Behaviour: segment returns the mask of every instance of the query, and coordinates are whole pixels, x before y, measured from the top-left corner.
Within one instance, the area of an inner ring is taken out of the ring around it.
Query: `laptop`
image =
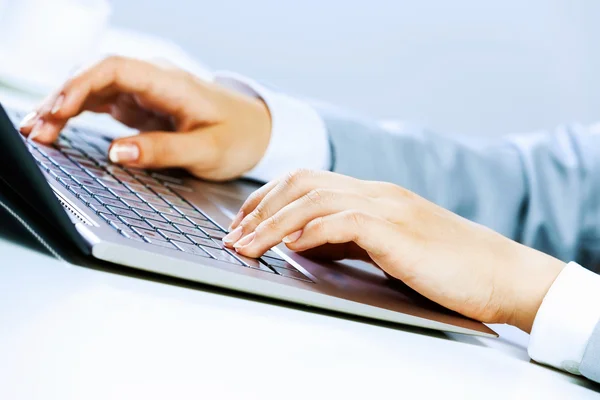
[[[26,140],[16,129],[24,114],[0,106],[0,179],[3,189],[28,206],[28,219],[43,219],[73,248],[87,256],[132,268],[336,312],[385,321],[444,331],[485,336],[498,336],[485,325],[438,306],[416,294],[399,282],[389,278],[372,265],[360,262],[331,263],[315,261],[290,251],[283,245],[275,247],[258,259],[246,258],[224,247],[221,241],[231,220],[244,200],[257,186],[251,182],[242,181],[225,184],[208,183],[194,178],[181,171],[153,171],[122,167],[109,162],[107,155],[111,139],[99,133],[68,124],[54,144],[49,146]]]

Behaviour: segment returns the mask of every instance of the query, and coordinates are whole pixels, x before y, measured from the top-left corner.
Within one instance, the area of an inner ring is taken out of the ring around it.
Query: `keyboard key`
[[[128,218],[121,216],[120,215],[119,219],[128,226],[146,229],[152,229],[152,228],[147,222],[137,219],[132,218]]]
[[[212,238],[220,240],[222,240],[226,233],[221,231],[215,230],[214,229],[202,228],[203,231]]]
[[[127,238],[131,238],[131,235],[127,232],[123,230],[119,230],[119,233],[123,236]],[[134,233],[131,234],[134,234],[136,236],[138,235]]]
[[[179,212],[187,217],[191,218],[195,218],[201,220],[207,220],[206,216],[199,211],[195,209],[190,206],[181,206],[173,205],[174,208],[178,209]]]
[[[190,235],[186,235],[191,241],[195,243],[204,247],[209,247],[217,249],[221,249],[224,247],[207,238],[204,238],[196,236]]]
[[[103,168],[97,164],[96,163],[96,162],[86,158],[84,161],[78,162],[79,166],[83,169],[96,172],[96,173],[100,173],[105,172]]]
[[[82,170],[78,168],[74,168],[62,165],[60,167],[62,171],[68,175],[85,178],[86,178],[90,175],[87,174]]]
[[[124,173],[112,173],[113,176],[119,181],[123,183],[138,184],[138,181],[134,178],[128,175],[123,172]]]
[[[94,195],[94,197],[104,205],[106,206],[110,206],[122,208],[127,209],[127,206],[117,199],[112,199],[98,196]]]
[[[37,149],[40,153],[49,158],[56,157],[63,157],[62,153],[60,151],[50,147],[42,145],[37,145]]]
[[[167,207],[170,205],[163,200],[157,195],[153,194],[151,194],[141,193],[137,195],[144,201],[153,205],[157,205]]]
[[[288,269],[296,270],[297,269],[286,261],[280,258],[277,259],[269,257],[264,256],[260,259],[270,266]]]
[[[133,211],[141,217],[148,219],[150,219],[157,220],[162,222],[166,221],[161,215],[154,211],[148,211],[137,209],[133,209]]]
[[[150,220],[148,221],[154,228],[177,233],[179,233],[179,231],[176,227],[169,223],[154,220]]]
[[[107,222],[114,222],[119,223],[121,222],[118,218],[117,216],[110,214],[101,212],[98,215]]]
[[[68,159],[67,157],[63,156],[54,156],[48,158],[49,161],[58,166],[70,168],[80,171],[78,164]]]
[[[296,270],[292,270],[283,268],[275,267],[270,267],[272,268],[280,275],[286,277],[312,283],[312,281],[300,272]]]
[[[184,235],[180,233],[176,233],[171,231],[159,229],[160,234],[169,239],[178,241],[180,242],[192,244],[193,242]]]
[[[102,203],[96,199],[91,197],[92,196],[80,196],[79,198],[83,201],[88,205],[93,205],[102,206]]]
[[[66,179],[64,178],[68,179],[70,178],[68,175],[63,172],[59,170],[54,170],[50,169],[49,172],[50,175],[55,179],[61,178]]]
[[[163,242],[167,241],[167,239],[160,235],[157,231],[148,229],[145,229],[137,227],[132,227],[132,230],[153,242],[154,241],[163,241]]]
[[[208,258],[212,257],[208,254],[208,253],[199,247],[193,244],[184,243],[175,241],[171,242],[182,250],[182,251],[196,255]]]
[[[165,207],[157,205],[152,205],[152,209],[153,208],[160,213],[166,215],[181,216],[181,214],[177,211],[174,209],[169,207]]]
[[[187,209],[191,209],[194,207],[190,205],[190,204],[183,200],[177,197],[168,195],[161,195],[164,201],[174,206]]]
[[[165,217],[169,220],[175,224],[179,226],[184,226],[192,228],[196,231],[195,225],[185,218],[181,217],[182,216],[170,215],[166,215]]]
[[[60,184],[67,188],[68,188],[73,185],[74,182],[68,177],[64,178],[60,177],[56,179]],[[78,187],[78,185],[75,185],[75,187]]]
[[[218,260],[227,262],[231,264],[239,265],[243,265],[243,263],[234,257],[225,250],[221,250],[207,247],[203,248],[203,249],[209,253],[212,257]]]
[[[86,159],[85,155],[79,150],[77,149],[72,148],[69,148],[62,150],[62,153],[68,155],[69,157],[73,157],[77,158]]]
[[[119,231],[125,232],[132,235],[137,235],[136,233],[132,231],[130,227],[120,221],[110,221],[111,225],[116,226]]]
[[[119,198],[123,199],[127,199],[136,201],[140,199],[133,193],[129,191],[113,189],[109,190]],[[127,188],[123,187],[121,188],[125,189]]]
[[[176,192],[183,192],[192,193],[195,191],[192,187],[184,185],[179,185],[174,183],[168,182],[166,182],[163,184]]]
[[[282,260],[281,256],[272,250],[269,250],[265,253],[264,253],[263,257],[268,257],[280,260]]]
[[[69,185],[68,190],[72,193],[74,194],[78,197],[83,196],[88,196],[91,194],[85,188],[73,185]]]
[[[148,186],[160,185],[160,182],[157,180],[149,176],[145,176],[137,175],[137,173],[134,177],[139,181]]]
[[[174,177],[164,174],[154,172],[150,174],[152,177],[161,181],[166,181],[181,185],[185,182],[183,180],[178,178]]]
[[[91,204],[87,204],[88,208],[89,208],[96,213],[100,213],[101,212],[110,214],[112,212],[104,206],[100,204],[99,205]]]
[[[132,175],[132,176],[137,175],[144,176],[148,175],[146,171],[143,169],[131,167],[121,167],[122,169]]]
[[[107,179],[98,178],[99,181],[105,188],[110,189],[120,190],[128,192],[130,191],[122,184],[116,181],[106,180]]]
[[[138,234],[133,231],[132,231],[129,233],[130,237],[128,238],[135,240],[139,242],[145,243],[149,243],[142,237],[138,235]]]
[[[259,262],[259,261],[260,260],[247,257],[244,256],[233,252],[229,250],[227,251],[234,257],[240,261],[246,266],[255,269],[260,270],[265,272],[274,273],[272,269],[265,265]]]
[[[103,171],[97,172],[99,171],[93,170],[87,170],[86,173],[94,178],[98,179],[101,183],[107,182],[118,183],[118,181],[111,175]]]
[[[125,186],[126,186],[131,190],[136,193],[143,193],[150,194],[154,194],[151,190],[142,185],[138,184],[136,184],[126,183]]]
[[[138,216],[134,211],[127,209],[116,207],[110,206],[106,206],[106,208],[110,210],[113,214],[125,217],[134,218],[138,219]]]
[[[80,184],[80,185],[88,187],[95,188],[102,190],[104,189],[101,184],[92,178],[90,177],[75,177],[77,176],[73,177],[73,180]]]
[[[165,195],[176,196],[176,194],[174,192],[167,188],[163,186],[158,186],[155,185],[151,186],[152,190],[158,194],[163,195]]]
[[[103,198],[118,199],[115,195],[104,188],[95,188],[93,187],[88,189],[92,194],[98,196],[102,196]]]
[[[153,240],[149,240],[151,244],[156,245],[162,247],[168,248],[173,250],[182,251],[179,247],[175,246],[173,243],[164,241]]]
[[[188,226],[175,224],[175,225],[180,232],[190,235],[193,235],[204,238],[208,238],[208,235],[207,235],[202,231],[197,228]]]
[[[202,228],[207,228],[213,230],[219,230],[220,232],[220,228],[215,224],[212,221],[195,218],[188,217],[188,219],[194,223],[196,225]]]
[[[80,164],[80,162],[88,161],[88,159],[86,156],[82,155],[68,155],[68,158],[72,161],[78,164]]]
[[[127,199],[122,199],[122,201],[131,207],[142,210],[150,212],[155,211],[148,204],[140,201],[135,201]]]

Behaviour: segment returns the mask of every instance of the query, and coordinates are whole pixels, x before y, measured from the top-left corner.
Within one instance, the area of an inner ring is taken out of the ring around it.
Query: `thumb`
[[[189,133],[159,132],[148,132],[115,140],[111,145],[109,151],[109,158],[111,162],[131,167],[157,169],[162,168],[186,168],[192,166],[197,167],[199,163],[209,167],[215,163],[217,150],[210,134],[197,132]]]

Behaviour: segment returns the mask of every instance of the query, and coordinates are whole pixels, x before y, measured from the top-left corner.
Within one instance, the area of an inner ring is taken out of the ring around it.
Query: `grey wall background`
[[[446,131],[470,134],[495,134],[550,127],[563,122],[600,120],[600,59],[599,48],[600,28],[596,22],[600,16],[600,3],[596,0],[515,0],[493,1],[461,0],[305,0],[301,1],[279,0],[113,0],[115,25],[159,34],[175,41],[211,67],[235,70],[293,92],[325,100],[378,117],[391,117],[422,122]]]

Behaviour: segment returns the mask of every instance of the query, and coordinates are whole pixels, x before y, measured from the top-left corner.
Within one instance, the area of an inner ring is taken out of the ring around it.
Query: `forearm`
[[[364,179],[393,182],[419,194],[460,215],[489,227],[515,240],[555,256],[564,261],[576,260],[585,265],[594,266],[600,258],[599,232],[600,216],[600,179],[600,135],[579,127],[559,128],[554,131],[483,140],[470,137],[445,136],[423,128],[407,125],[394,132],[384,129],[375,121],[354,116],[326,105],[296,99],[271,90],[247,78],[229,74],[217,79],[224,83],[223,77],[229,79],[228,85],[245,93],[263,98],[269,109],[273,123],[270,144],[262,160],[246,176],[259,180],[268,181],[298,168],[326,169]]]
[[[600,153],[600,136],[589,132],[581,127],[560,128],[553,131],[493,139],[484,141],[455,136],[449,137],[417,127],[407,125],[396,132],[385,130],[374,122],[349,116],[327,106],[318,108],[325,122],[332,145],[333,171],[365,179],[389,181],[407,188],[462,216],[492,228],[506,236],[555,256],[564,261],[577,260],[587,265],[596,265],[597,247],[592,246],[598,236],[596,226],[600,225],[597,202],[593,198],[599,199],[600,169],[596,155]]]

